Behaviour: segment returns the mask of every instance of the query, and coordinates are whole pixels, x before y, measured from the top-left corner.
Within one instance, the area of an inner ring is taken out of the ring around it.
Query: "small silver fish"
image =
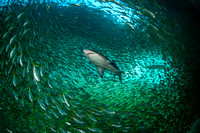
[[[14,35],[10,40],[9,45],[13,43],[17,35]]]
[[[17,18],[18,20],[22,18],[22,17],[25,13],[26,12],[21,12],[23,13],[19,14]]]
[[[34,62],[33,65],[33,71],[34,77],[36,81],[40,82],[39,76],[38,76],[36,68]]]

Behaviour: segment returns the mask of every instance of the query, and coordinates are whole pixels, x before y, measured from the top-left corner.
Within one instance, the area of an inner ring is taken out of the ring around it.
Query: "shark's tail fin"
[[[121,71],[117,73],[113,76],[115,77],[115,75],[118,75],[120,81],[122,81],[121,74],[122,73],[124,73],[124,71]]]

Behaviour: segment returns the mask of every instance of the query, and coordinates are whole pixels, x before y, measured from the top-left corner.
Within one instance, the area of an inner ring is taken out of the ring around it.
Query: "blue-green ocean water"
[[[200,56],[197,53],[199,47],[196,47],[196,31],[189,28],[191,24],[185,21],[181,21],[182,16],[178,17],[166,8],[162,2],[139,0],[125,1],[127,0],[84,0],[36,1],[1,1],[0,20],[1,27],[0,28],[0,68],[0,98],[1,126],[2,132],[42,132],[85,133],[94,132],[116,133],[126,132],[130,133],[141,132],[147,133],[152,132],[191,132],[196,129],[199,121],[197,89],[198,61]],[[88,60],[83,53],[83,49],[87,49],[97,51],[116,64],[123,73],[121,83],[117,76],[114,78],[113,72],[105,70],[103,78],[99,76],[97,66]]]

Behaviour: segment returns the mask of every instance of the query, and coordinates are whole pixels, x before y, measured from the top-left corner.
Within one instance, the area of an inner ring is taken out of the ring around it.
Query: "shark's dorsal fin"
[[[103,78],[104,70],[106,69],[99,67],[98,68],[98,72],[101,78]]]

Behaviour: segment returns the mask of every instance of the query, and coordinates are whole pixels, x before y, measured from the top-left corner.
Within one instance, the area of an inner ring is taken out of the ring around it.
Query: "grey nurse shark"
[[[98,72],[101,78],[103,78],[104,72],[104,70],[108,70],[114,73],[114,78],[116,74],[117,75],[119,76],[119,80],[121,81],[122,80],[121,77],[121,73],[125,73],[122,71],[120,71],[118,67],[111,61],[103,55],[97,52],[90,50],[84,49],[83,52],[86,57],[98,67]]]

